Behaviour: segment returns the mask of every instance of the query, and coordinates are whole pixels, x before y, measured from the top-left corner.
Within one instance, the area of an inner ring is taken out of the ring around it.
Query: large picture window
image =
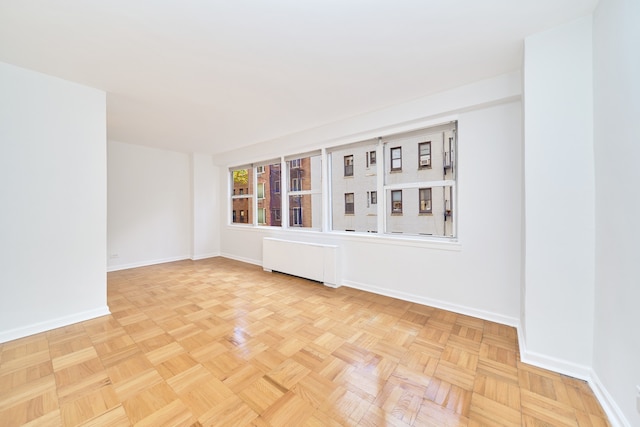
[[[255,165],[230,169],[231,193],[230,223],[363,233],[380,233],[411,236],[456,237],[457,122],[453,121],[431,127],[328,148],[323,151],[281,158],[277,161],[265,162]],[[323,200],[323,173],[327,173],[327,196]],[[323,212],[331,213],[323,224]]]

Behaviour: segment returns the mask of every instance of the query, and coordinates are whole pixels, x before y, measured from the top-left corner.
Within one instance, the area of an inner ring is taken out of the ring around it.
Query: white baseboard
[[[600,403],[607,416],[612,427],[631,427],[631,423],[626,418],[624,414],[613,398],[604,386],[595,372],[593,370],[590,378],[588,381],[597,399]]]
[[[200,254],[191,256],[190,259],[195,261],[210,258],[217,257],[221,256],[220,252],[215,252],[217,253],[204,254]]]
[[[256,260],[248,258],[237,256],[233,254],[227,253],[221,253],[220,256],[238,261],[239,261],[260,266],[262,266],[262,260]]]
[[[596,398],[605,412],[612,427],[631,427],[631,423],[627,419],[613,398],[604,386],[593,369],[589,366],[581,365],[533,352],[527,350],[523,332],[521,326],[517,326],[521,361],[534,366],[583,380],[587,382],[592,390]]]
[[[0,332],[0,343],[6,342],[43,332],[77,323],[110,314],[108,306],[98,308],[41,322],[5,331]]]
[[[153,265],[184,260],[187,259],[191,259],[189,255],[184,255],[182,256],[172,257],[160,259],[140,261],[132,263],[108,266],[107,268],[107,272],[111,272],[116,271],[128,269]]]
[[[411,294],[390,289],[372,286],[361,283],[349,281],[344,281],[341,283],[345,286],[399,299],[405,301],[417,303],[454,312],[498,323],[516,327],[519,325],[519,319],[487,311],[477,309],[470,307],[454,304],[434,299],[418,296]]]
[[[585,381],[589,381],[592,373],[591,367],[584,365],[574,363],[561,359],[556,358],[527,350],[525,340],[519,340],[520,352],[520,357],[522,362],[531,365]],[[520,328],[518,328],[518,336],[520,337],[521,333]]]

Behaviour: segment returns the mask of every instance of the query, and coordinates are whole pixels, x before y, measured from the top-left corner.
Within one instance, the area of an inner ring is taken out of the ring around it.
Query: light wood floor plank
[[[182,261],[109,273],[107,294],[111,315],[0,344],[0,427],[11,426],[256,426],[395,426],[471,427],[488,426],[608,426],[607,418],[587,383],[524,364],[520,360],[515,328],[447,311],[348,288],[331,289],[317,283],[285,275],[264,272],[260,267],[218,257],[199,261]]]

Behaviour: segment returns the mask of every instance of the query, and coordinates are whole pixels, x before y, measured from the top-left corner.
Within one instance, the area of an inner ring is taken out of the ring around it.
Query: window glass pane
[[[319,230],[322,228],[321,222],[322,214],[321,209],[322,207],[321,194],[304,194],[306,195],[290,196],[289,195],[290,227],[301,227]]]
[[[289,178],[289,226],[308,228],[319,230],[322,228],[322,198],[321,194],[322,188],[322,164],[320,155],[314,155],[287,161]]]
[[[377,185],[376,168],[371,166],[372,151],[374,162],[377,143],[374,139],[358,144],[336,148],[328,155],[331,168],[331,215],[332,229],[338,231],[352,231],[364,233],[371,232],[377,232],[377,205],[370,203],[371,190],[375,190]],[[349,164],[351,176],[345,177],[345,159]],[[369,167],[367,167],[366,159],[369,159]],[[352,194],[347,199],[346,194]]]
[[[281,210],[281,204],[280,186],[281,174],[281,167],[280,163],[275,163],[262,166],[264,172],[257,175],[258,187],[258,224],[265,226],[282,226],[281,219],[276,219],[272,213],[275,210]]]
[[[288,166],[289,186],[289,192],[308,191],[321,192],[321,155],[316,155],[287,161]]]
[[[239,168],[231,171],[232,199],[231,207],[232,213],[232,223],[245,224],[252,224],[253,220],[251,215],[253,206],[252,194],[253,188],[253,168]]]
[[[402,190],[402,214],[392,213],[390,208],[387,217],[387,232],[392,233],[399,233],[410,235],[454,236],[453,208],[453,186],[435,186],[427,189],[410,188]],[[396,203],[390,190],[388,196],[392,203]]]
[[[391,136],[383,139],[385,158],[385,174],[384,179],[386,202],[385,210],[386,220],[386,233],[401,233],[409,235],[455,236],[455,217],[454,213],[456,172],[455,167],[455,145],[456,123],[453,122],[424,129]],[[396,149],[401,149],[401,156],[405,167],[400,171],[392,171]],[[400,195],[391,193],[402,190],[402,202],[398,200]],[[407,167],[414,164],[418,167]]]

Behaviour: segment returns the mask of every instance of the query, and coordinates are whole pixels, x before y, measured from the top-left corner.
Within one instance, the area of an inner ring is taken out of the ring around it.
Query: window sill
[[[287,229],[280,226],[254,226],[247,224],[228,224],[226,229],[246,232],[267,233],[266,236],[287,239],[295,239],[295,236],[309,236],[315,239],[322,244],[332,244],[337,245],[344,241],[358,242],[391,246],[413,247],[427,249],[451,251],[462,251],[462,245],[457,238],[451,237],[423,235],[389,234],[374,232],[357,232],[334,230],[324,232],[318,229],[297,227],[291,226]]]

